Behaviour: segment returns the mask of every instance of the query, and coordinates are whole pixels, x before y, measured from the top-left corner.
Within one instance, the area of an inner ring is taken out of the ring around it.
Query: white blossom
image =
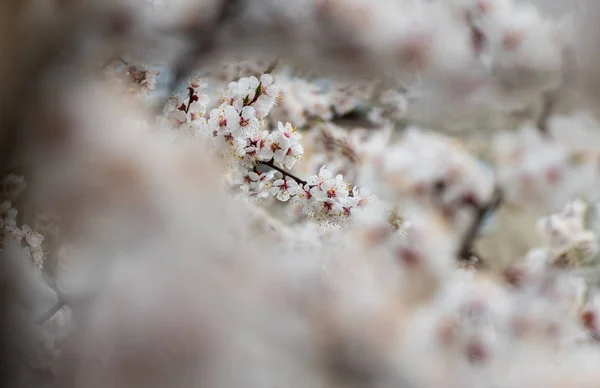
[[[295,195],[299,194],[301,191],[300,187],[294,179],[289,177],[285,177],[285,179],[279,179],[273,182],[273,186],[270,191],[279,200],[285,202]]]

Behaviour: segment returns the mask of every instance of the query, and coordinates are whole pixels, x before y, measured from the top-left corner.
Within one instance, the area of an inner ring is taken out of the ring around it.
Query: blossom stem
[[[186,115],[188,113],[191,106],[193,100],[192,99],[194,93],[194,89],[192,87],[188,87],[189,92],[189,96],[188,103],[185,110]]]
[[[458,256],[461,261],[469,261],[473,253],[473,246],[483,223],[488,214],[496,210],[502,201],[503,193],[500,188],[496,188],[493,193],[492,197],[488,203],[482,206],[477,207],[474,221],[473,222],[465,235],[460,245],[460,248],[458,252]]]
[[[306,181],[299,178],[287,171],[279,167],[274,164],[273,159],[271,159],[271,160],[267,162],[261,161],[258,162],[263,165],[271,168],[281,173],[285,176],[289,177],[293,179],[299,184],[303,186],[307,184],[307,182]]]

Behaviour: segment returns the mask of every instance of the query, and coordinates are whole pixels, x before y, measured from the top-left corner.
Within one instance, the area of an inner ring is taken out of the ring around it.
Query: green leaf
[[[254,101],[256,101],[258,99],[262,92],[262,84],[260,81],[259,84],[256,89],[255,92],[255,96],[253,100]]]

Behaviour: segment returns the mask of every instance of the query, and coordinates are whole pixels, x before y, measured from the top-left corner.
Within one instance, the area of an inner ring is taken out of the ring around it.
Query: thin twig
[[[467,261],[471,260],[473,250],[473,246],[485,219],[488,214],[496,210],[502,201],[503,195],[501,188],[496,188],[490,201],[486,204],[477,208],[476,209],[475,219],[468,230],[463,239],[458,252],[458,258],[463,261]]]
[[[111,57],[105,62],[103,64],[100,69],[104,69],[111,65],[113,62],[117,61],[124,65],[125,66],[129,66],[130,64],[129,62],[125,60],[119,55],[116,55]]]
[[[126,66],[129,66],[130,64],[129,62],[124,59],[122,58],[124,57],[119,56],[115,59],[117,60],[121,63]]]
[[[194,90],[192,87],[188,87],[189,95],[189,99],[186,109],[185,107],[185,111],[186,115],[188,113],[190,108],[193,101],[192,98],[194,94]]]
[[[306,181],[301,179],[289,172],[279,167],[274,164],[273,159],[271,159],[271,160],[267,162],[261,161],[259,162],[260,164],[271,168],[281,173],[285,176],[287,176],[293,179],[299,184],[303,186],[307,184],[307,182]]]

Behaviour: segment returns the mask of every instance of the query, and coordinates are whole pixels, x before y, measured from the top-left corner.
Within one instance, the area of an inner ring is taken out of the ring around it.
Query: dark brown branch
[[[303,186],[307,184],[307,182],[297,177],[291,173],[279,167],[274,164],[273,159],[269,160],[271,161],[266,162],[260,161],[259,164],[269,167],[281,173],[285,176],[289,177],[293,179],[299,184]]]
[[[192,87],[188,87],[189,94],[189,98],[187,106],[185,109],[185,113],[187,114],[188,113],[190,108],[193,101],[192,96],[193,98],[194,93],[194,89]]]
[[[473,245],[479,233],[486,216],[497,209],[502,201],[503,195],[501,188],[496,188],[490,201],[485,205],[477,207],[474,220],[464,237],[460,245],[458,256],[459,260],[464,261],[470,261],[473,253]]]

